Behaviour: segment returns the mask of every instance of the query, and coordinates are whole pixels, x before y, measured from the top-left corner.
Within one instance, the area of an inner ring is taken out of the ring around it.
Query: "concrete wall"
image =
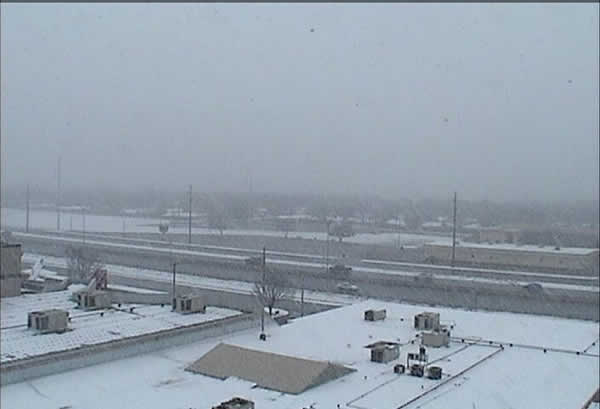
[[[3,243],[0,247],[0,297],[8,297],[20,295],[20,291],[23,280],[21,272],[22,268],[21,261],[23,252],[20,244],[7,244]]]
[[[455,252],[456,261],[460,263],[507,266],[522,266],[532,268],[571,271],[586,271],[589,273],[593,272],[593,267],[598,265],[598,250],[590,250],[589,254],[584,255],[552,252],[538,252],[521,250],[499,249],[457,246]],[[452,247],[445,245],[426,244],[424,247],[425,253],[425,257],[438,261],[451,262]]]
[[[32,358],[4,364],[0,368],[0,384],[4,385],[21,382],[39,377],[68,371],[79,368],[134,356],[159,350],[174,347],[255,327],[259,330],[259,318],[253,314],[245,314],[240,316],[226,318],[196,325],[153,333],[81,348],[49,354]]]
[[[0,279],[0,297],[12,297],[20,295],[22,282],[22,279],[17,277],[8,277]]]
[[[210,289],[177,285],[177,291],[184,293],[192,292],[201,296],[206,305],[254,313],[259,312],[261,308],[257,302],[256,297],[252,294],[234,292],[216,289]],[[171,283],[149,280],[111,275],[111,281],[116,284],[134,286],[136,286],[161,291],[168,291],[171,287]],[[325,311],[334,308],[334,306],[309,302],[305,302],[304,307],[305,314],[310,314]],[[300,311],[300,304],[293,300],[283,300],[275,307],[290,311]]]
[[[0,278],[9,277],[15,276],[20,274],[22,269],[21,266],[21,260],[23,252],[20,244],[5,244],[3,243],[0,247]]]
[[[112,303],[115,304],[122,303],[136,304],[159,305],[163,304],[167,305],[171,305],[171,296],[167,293],[152,294],[146,293],[139,293],[113,289],[109,287],[106,291],[109,293]]]

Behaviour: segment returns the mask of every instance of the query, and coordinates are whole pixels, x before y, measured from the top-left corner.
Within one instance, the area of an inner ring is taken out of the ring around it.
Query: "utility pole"
[[[192,224],[192,185],[189,185],[189,207],[188,212],[189,210],[188,217],[188,244],[191,244]]]
[[[57,219],[57,231],[60,231],[60,213],[61,191],[61,158],[59,155],[58,159],[57,168],[57,197],[56,201]]]
[[[305,285],[304,281],[305,277],[304,272],[300,272],[301,276],[301,317],[305,316],[304,315],[304,295]]]
[[[176,267],[177,263],[175,262],[173,262],[173,267],[172,286],[172,310],[175,310],[176,306]]]
[[[453,225],[452,246],[452,253],[451,266],[454,267],[455,265],[455,258],[456,236],[456,222],[457,200],[457,195],[455,191],[454,195],[454,199],[453,204],[454,202],[453,211]]]
[[[263,292],[264,290],[264,286],[266,275],[266,247],[263,247],[262,258],[262,269],[263,271],[262,276],[262,280]],[[264,311],[265,307],[261,301],[261,336],[263,336],[264,332],[264,320],[265,322]]]
[[[29,184],[27,184],[26,197],[26,231],[28,234],[29,230],[30,212],[30,188]]]
[[[83,243],[85,246],[86,240],[86,210],[85,206],[82,206],[82,220],[83,238]]]
[[[326,222],[327,231],[326,240],[326,273],[330,272],[329,271],[329,242],[330,226],[330,222],[328,219]]]

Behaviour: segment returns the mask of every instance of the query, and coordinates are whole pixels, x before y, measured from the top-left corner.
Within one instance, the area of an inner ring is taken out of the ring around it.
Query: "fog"
[[[141,188],[150,186],[183,189],[191,182],[195,190],[360,193],[393,197],[422,196],[447,197],[453,190],[470,199],[514,200],[598,199],[599,184],[599,45],[598,4],[445,4],[375,4],[281,4],[134,4],[1,4],[1,79],[2,185],[55,186],[57,157],[62,157],[63,186]]]

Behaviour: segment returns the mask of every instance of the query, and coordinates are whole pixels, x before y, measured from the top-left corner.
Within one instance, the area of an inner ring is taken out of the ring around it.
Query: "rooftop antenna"
[[[455,191],[454,196],[453,205],[453,224],[452,245],[452,255],[451,266],[454,267],[455,265],[455,258],[456,236],[456,217],[457,199],[457,195]]]

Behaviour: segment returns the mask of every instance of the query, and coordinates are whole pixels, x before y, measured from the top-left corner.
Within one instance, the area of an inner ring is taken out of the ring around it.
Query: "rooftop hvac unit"
[[[410,367],[410,375],[412,376],[419,377],[423,377],[424,375],[424,365],[420,364],[412,364]]]
[[[427,368],[427,378],[434,380],[437,380],[441,379],[442,375],[442,368],[438,366],[432,366]]]
[[[442,346],[449,346],[450,336],[450,332],[447,328],[443,327],[440,331],[424,332],[421,338],[422,345],[427,346],[434,347],[438,348]]]
[[[228,401],[222,403],[216,406],[211,409],[254,409],[254,402],[243,398],[238,397],[234,397]]]
[[[385,363],[389,362],[393,360],[398,359],[399,355],[399,344],[394,342],[379,341],[364,347],[370,349],[372,362]]]
[[[79,307],[86,310],[90,310],[108,308],[112,306],[111,300],[111,296],[108,292],[102,291],[82,291],[77,293],[77,302]]]
[[[373,321],[384,320],[386,317],[386,311],[385,309],[379,310],[375,310],[371,309],[364,312],[364,319],[368,321]]]
[[[55,309],[49,309],[51,310],[33,311],[28,313],[28,319],[27,324],[28,328],[36,330],[42,333],[60,333],[66,331],[68,328],[68,312],[63,310]]]
[[[180,313],[184,314],[200,312],[206,312],[206,306],[201,296],[199,295],[185,295],[183,296],[179,296],[174,300],[175,306],[175,310]]]
[[[431,312],[425,312],[415,315],[414,320],[414,325],[415,329],[420,330],[439,330],[440,326],[440,314]]]

